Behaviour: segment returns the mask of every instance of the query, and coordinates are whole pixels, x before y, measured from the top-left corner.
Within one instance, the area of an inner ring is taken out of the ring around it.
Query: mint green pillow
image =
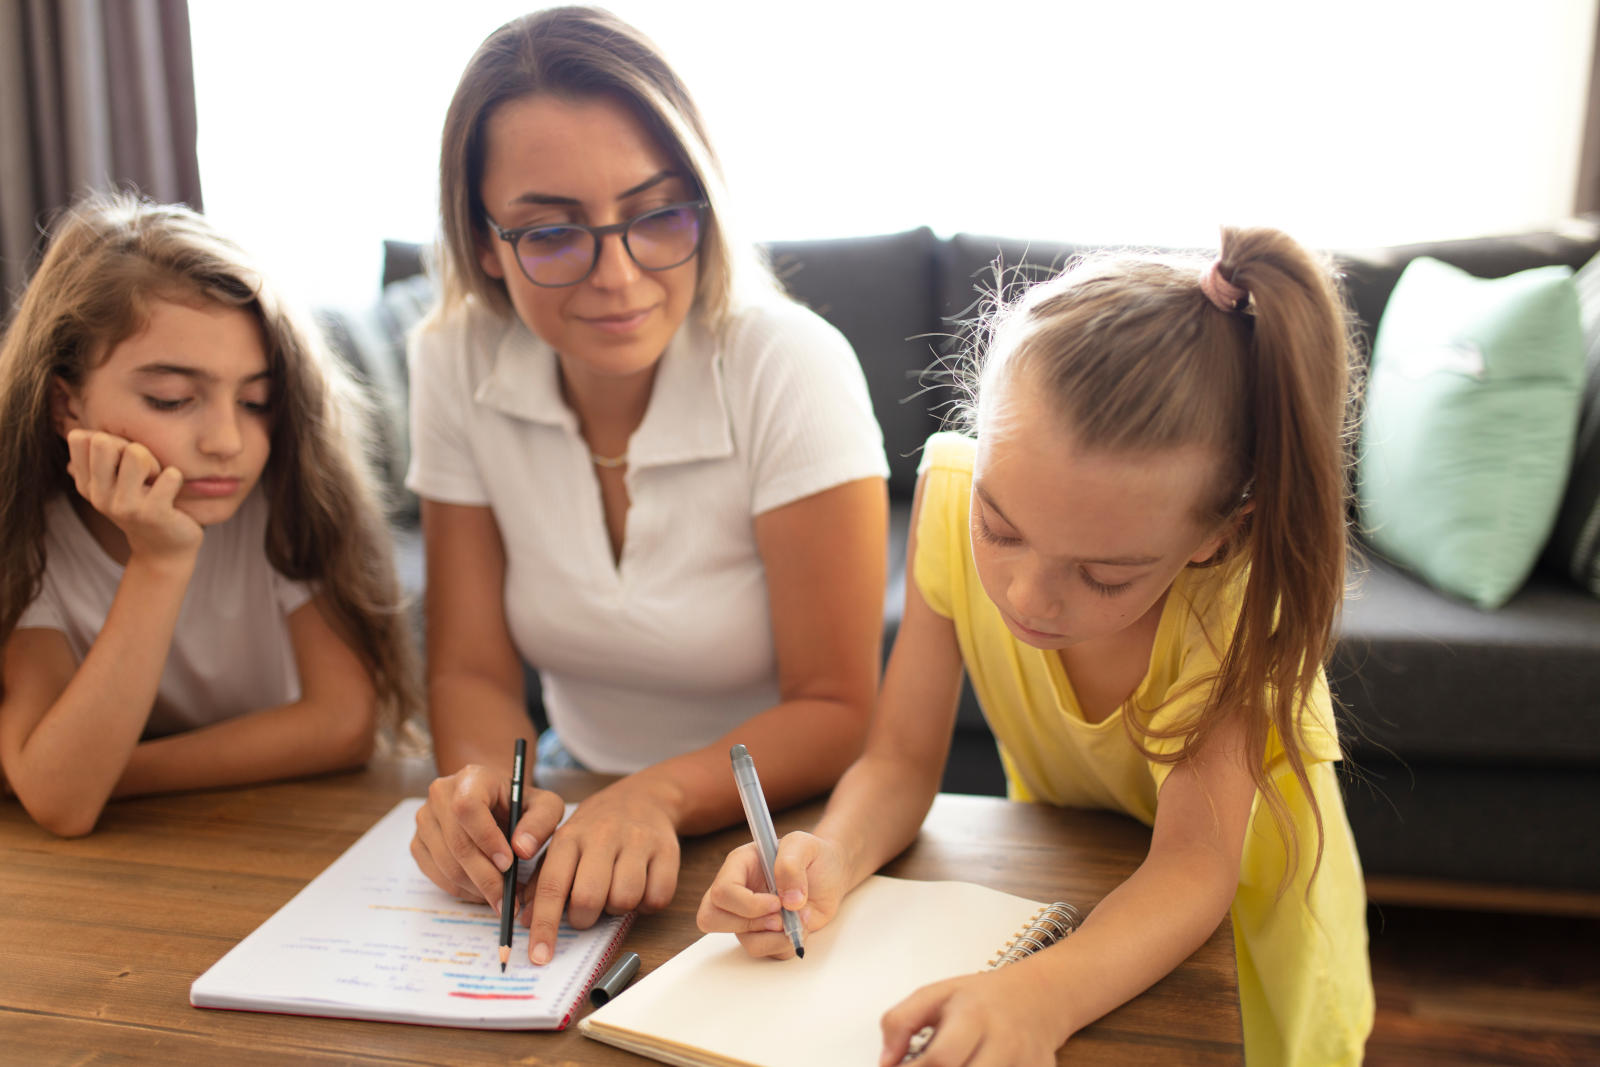
[[[1416,572],[1435,587],[1487,609],[1498,608],[1521,587],[1549,537],[1571,467],[1585,352],[1576,291],[1568,266],[1541,267],[1498,279],[1480,279],[1436,259],[1413,259],[1399,278],[1379,325],[1372,356],[1358,458],[1357,498],[1364,537],[1378,552]]]

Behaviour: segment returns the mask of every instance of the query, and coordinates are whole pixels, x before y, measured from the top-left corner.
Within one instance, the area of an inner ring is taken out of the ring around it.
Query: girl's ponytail
[[[1332,643],[1334,623],[1342,601],[1346,556],[1347,450],[1351,350],[1349,324],[1331,272],[1286,235],[1270,229],[1225,229],[1214,272],[1247,296],[1251,327],[1246,369],[1252,439],[1252,482],[1246,489],[1250,507],[1244,544],[1250,570],[1237,630],[1224,656],[1211,707],[1260,713],[1245,715],[1251,752],[1264,753],[1269,726],[1275,729],[1286,763],[1311,801],[1319,831],[1314,872],[1322,856],[1321,816],[1307,774],[1300,721]],[[1280,770],[1253,762],[1258,787],[1280,829],[1288,826],[1287,807],[1271,779]],[[1290,877],[1298,862],[1297,843],[1287,834]]]

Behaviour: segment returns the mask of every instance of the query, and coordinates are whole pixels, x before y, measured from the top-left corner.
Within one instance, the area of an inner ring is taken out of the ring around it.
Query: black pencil
[[[512,945],[515,896],[517,883],[518,859],[513,847],[509,865],[504,873],[499,955],[502,973],[506,969]],[[508,846],[521,815],[523,775],[526,746],[525,738],[518,738],[515,743],[514,757],[506,831]]]

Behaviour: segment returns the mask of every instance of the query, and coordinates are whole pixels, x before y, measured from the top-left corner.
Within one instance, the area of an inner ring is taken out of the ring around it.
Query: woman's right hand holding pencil
[[[788,958],[794,955],[794,947],[784,931],[780,908],[797,911],[808,934],[830,923],[851,886],[847,858],[838,843],[799,830],[782,837],[774,867],[777,895],[767,890],[760,854],[753,841],[732,851],[704,895],[697,914],[697,924],[703,932],[733,932],[750,955],[758,957]]]
[[[509,772],[472,763],[452,775],[436,778],[429,787],[427,801],[418,809],[411,852],[421,871],[439,887],[463,900],[484,900],[499,910],[503,886],[503,872],[511,865],[514,850],[516,858],[529,860],[561,821],[565,805],[558,794],[530,787],[525,790],[522,816],[508,843],[503,827],[510,804]]]

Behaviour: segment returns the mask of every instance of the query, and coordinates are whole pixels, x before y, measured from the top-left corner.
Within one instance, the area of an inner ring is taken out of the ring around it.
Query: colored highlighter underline
[[[533,1000],[537,998],[532,994],[513,994],[483,993],[452,991],[447,995],[454,997],[483,1000]]]

